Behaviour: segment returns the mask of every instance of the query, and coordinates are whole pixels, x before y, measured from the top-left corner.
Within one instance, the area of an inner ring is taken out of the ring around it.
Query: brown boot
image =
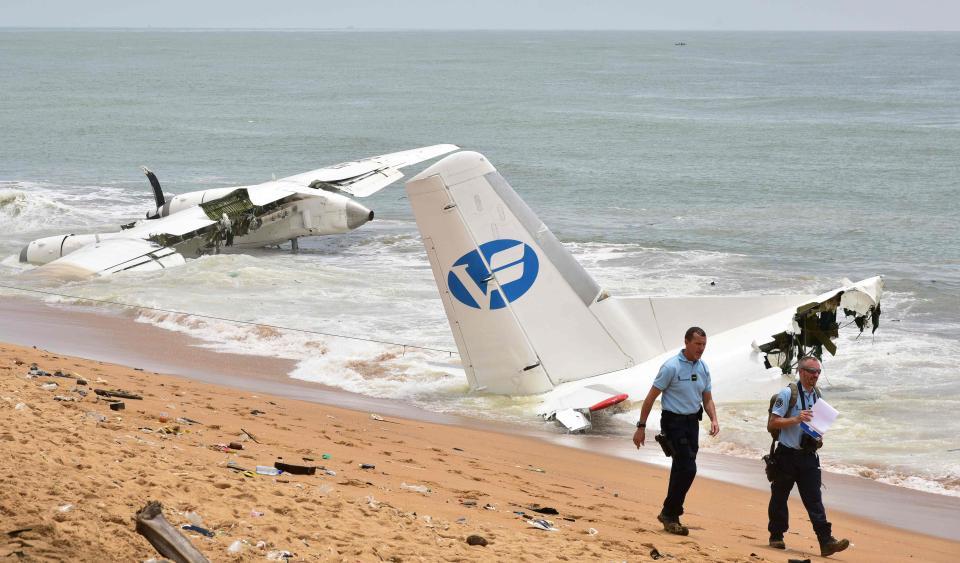
[[[841,552],[848,548],[850,544],[849,540],[845,539],[837,540],[831,536],[828,541],[820,543],[822,557],[826,557],[836,553]]]
[[[668,517],[661,512],[657,518],[663,525],[665,531],[671,534],[683,536],[687,536],[689,533],[689,529],[681,524],[680,525],[679,519],[672,519]]]

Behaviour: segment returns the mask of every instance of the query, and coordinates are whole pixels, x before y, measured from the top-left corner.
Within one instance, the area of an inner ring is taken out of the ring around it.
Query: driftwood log
[[[142,396],[129,392],[117,389],[117,390],[94,389],[95,394],[99,396],[108,397],[114,397],[128,399],[138,400],[142,400]]]
[[[147,539],[160,554],[178,563],[209,563],[208,559],[184,536],[163,517],[161,503],[157,501],[150,501],[135,514],[136,531]]]

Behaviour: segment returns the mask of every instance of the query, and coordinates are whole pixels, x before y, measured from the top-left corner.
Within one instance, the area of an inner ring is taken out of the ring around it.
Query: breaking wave
[[[37,237],[64,232],[83,232],[96,230],[119,230],[119,225],[143,217],[150,204],[149,198],[130,195],[128,191],[120,187],[98,186],[61,186],[43,183],[20,181],[0,182],[0,218],[5,228],[4,244],[8,237],[28,234]]]

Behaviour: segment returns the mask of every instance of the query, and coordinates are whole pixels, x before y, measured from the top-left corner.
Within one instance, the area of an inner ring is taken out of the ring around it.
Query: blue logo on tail
[[[539,269],[539,261],[535,252],[530,246],[516,240],[508,239],[498,239],[480,245],[478,250],[474,250],[464,255],[453,264],[448,274],[448,286],[451,292],[459,301],[472,308],[496,310],[505,307],[507,303],[516,300],[527,292],[536,280]],[[498,290],[493,283],[493,275],[486,267],[484,259],[492,268],[501,284]]]

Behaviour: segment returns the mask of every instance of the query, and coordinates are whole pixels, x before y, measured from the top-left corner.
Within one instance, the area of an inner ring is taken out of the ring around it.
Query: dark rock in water
[[[477,535],[471,535],[466,538],[466,542],[468,545],[475,546],[477,545],[482,546],[488,546],[488,541],[484,537]]]

